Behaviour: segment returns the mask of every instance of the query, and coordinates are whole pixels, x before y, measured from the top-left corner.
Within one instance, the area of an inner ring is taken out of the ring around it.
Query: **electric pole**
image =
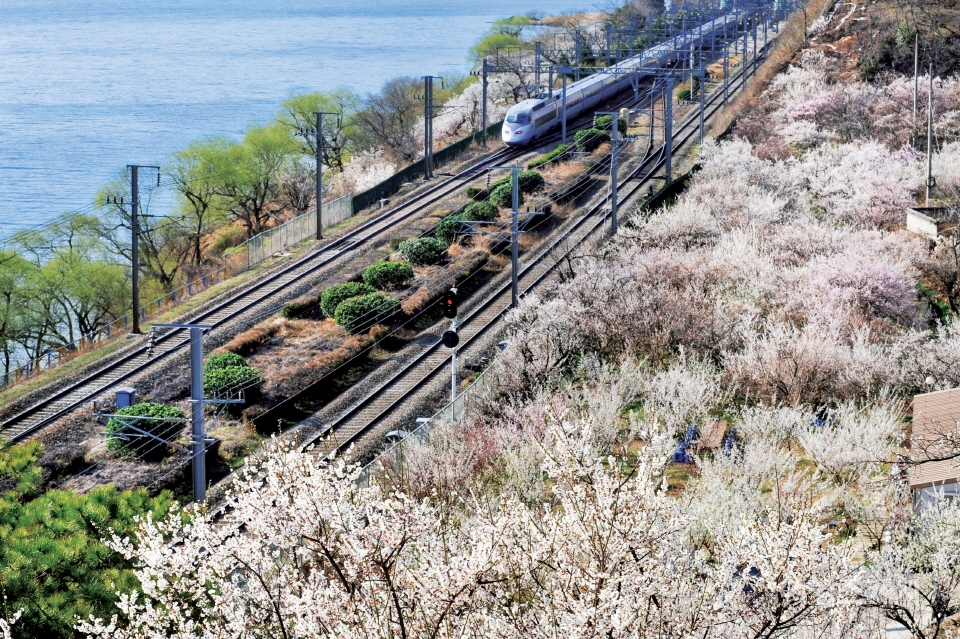
[[[518,220],[519,214],[518,208],[519,204],[519,189],[518,185],[519,167],[513,167],[512,170],[512,297],[511,308],[517,308],[519,303],[518,275],[518,248],[519,226]]]
[[[918,96],[919,70],[919,35],[918,31],[915,35],[915,64],[914,85],[913,108],[913,129],[914,137],[916,137],[917,131]]]
[[[212,329],[210,325],[190,324],[155,324],[154,328],[188,329],[190,333],[191,381],[191,435],[193,494],[193,502],[202,504],[205,500],[206,476],[205,462],[206,448],[206,439],[204,413],[205,400],[203,390],[203,359],[202,336],[203,331]]]
[[[324,138],[322,129],[323,125],[323,117],[333,115],[339,118],[341,114],[336,112],[321,112],[314,112],[316,123],[316,128],[313,133],[316,138],[315,150],[316,160],[316,199],[317,203],[316,212],[316,240],[322,240],[322,212],[323,184],[322,175]],[[304,134],[309,135],[309,131]]]
[[[144,165],[126,165],[131,172],[131,251],[132,273],[132,327],[131,334],[137,335],[142,333],[140,326],[139,277],[139,233],[140,229],[139,220],[138,174],[140,168],[150,168],[158,170],[158,187],[160,166]]]
[[[608,115],[612,117],[611,136],[611,164],[610,173],[611,225],[611,234],[615,235],[618,228],[617,209],[618,199],[617,148],[619,129],[619,112],[610,112],[602,113],[598,112],[598,115]]]
[[[672,128],[673,124],[672,101],[674,86],[674,79],[670,76],[666,81],[666,85],[664,121],[664,140],[666,157],[665,160],[665,185],[669,185],[672,179]]]
[[[932,62],[929,66],[928,116],[928,133],[927,156],[926,200],[925,206],[929,207],[932,187],[936,184],[932,175],[933,126],[933,89]]]

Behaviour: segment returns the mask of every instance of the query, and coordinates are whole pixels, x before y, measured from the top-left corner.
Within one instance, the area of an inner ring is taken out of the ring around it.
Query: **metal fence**
[[[230,264],[241,271],[253,267],[299,243],[316,236],[316,210],[299,216],[275,228],[265,231],[224,253],[223,257]],[[353,215],[352,193],[323,204],[323,229],[339,224]]]
[[[280,226],[260,234],[224,254],[226,265],[183,286],[141,306],[139,310],[141,322],[145,322],[215,284],[252,267],[298,243],[316,236],[316,211],[299,216]],[[131,315],[125,315],[70,343],[12,368],[0,376],[0,390],[24,381],[42,372],[54,369],[105,342],[127,333],[127,329],[131,322]],[[323,205],[323,229],[339,224],[353,215],[352,195],[346,195]]]
[[[358,481],[359,485],[367,485],[378,471],[383,472],[395,477],[402,477],[404,473],[405,448],[413,444],[418,444],[428,439],[436,426],[443,424],[456,424],[464,420],[475,412],[481,397],[492,387],[495,380],[491,372],[494,368],[496,360],[453,400],[426,421],[419,423],[396,443],[384,450],[372,461],[364,467]]]

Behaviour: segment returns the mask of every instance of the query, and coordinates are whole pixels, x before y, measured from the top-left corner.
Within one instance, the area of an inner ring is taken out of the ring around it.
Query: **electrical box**
[[[124,388],[116,389],[116,402],[118,410],[124,408],[132,406],[136,404],[136,396],[137,392],[135,388],[131,387]]]

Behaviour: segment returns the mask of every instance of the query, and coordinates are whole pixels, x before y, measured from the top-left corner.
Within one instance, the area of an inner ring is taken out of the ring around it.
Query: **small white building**
[[[934,239],[953,232],[957,225],[956,221],[950,219],[950,210],[943,207],[917,207],[906,210],[906,230]]]

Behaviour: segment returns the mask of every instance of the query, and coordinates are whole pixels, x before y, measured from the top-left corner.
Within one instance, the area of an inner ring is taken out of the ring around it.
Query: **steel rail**
[[[304,449],[313,446],[318,453],[328,457],[339,455],[359,441],[384,420],[386,416],[420,391],[448,367],[448,357],[444,354],[442,360],[417,379],[402,393],[385,400],[386,390],[426,362],[440,350],[441,342],[437,341],[398,370],[366,397],[324,428],[320,433],[304,444]],[[557,248],[564,245],[579,231],[583,231],[589,220],[594,222],[560,256],[531,282],[522,286],[524,295],[549,276],[570,252],[601,230],[609,217],[595,215],[603,210],[609,199],[608,195],[594,205],[572,225],[557,237],[520,271],[518,276],[521,280],[536,269]],[[511,294],[511,282],[506,281],[463,319],[460,331],[476,319],[484,320],[458,348],[465,349],[475,343],[510,310],[508,299]],[[624,191],[617,202],[627,203],[666,163],[665,144],[660,145],[658,153],[651,155],[649,141],[648,148],[638,165],[620,181]],[[695,109],[677,128],[672,139],[673,150],[681,149],[699,130],[699,109]],[[352,429],[348,427],[349,421],[377,402],[384,402],[384,406],[377,408],[375,415]],[[718,91],[705,102],[705,121],[723,107],[722,94]],[[745,86],[749,67],[745,66],[731,78],[734,91]],[[505,302],[503,308],[490,312],[498,298]],[[769,43],[760,52],[765,54]]]

